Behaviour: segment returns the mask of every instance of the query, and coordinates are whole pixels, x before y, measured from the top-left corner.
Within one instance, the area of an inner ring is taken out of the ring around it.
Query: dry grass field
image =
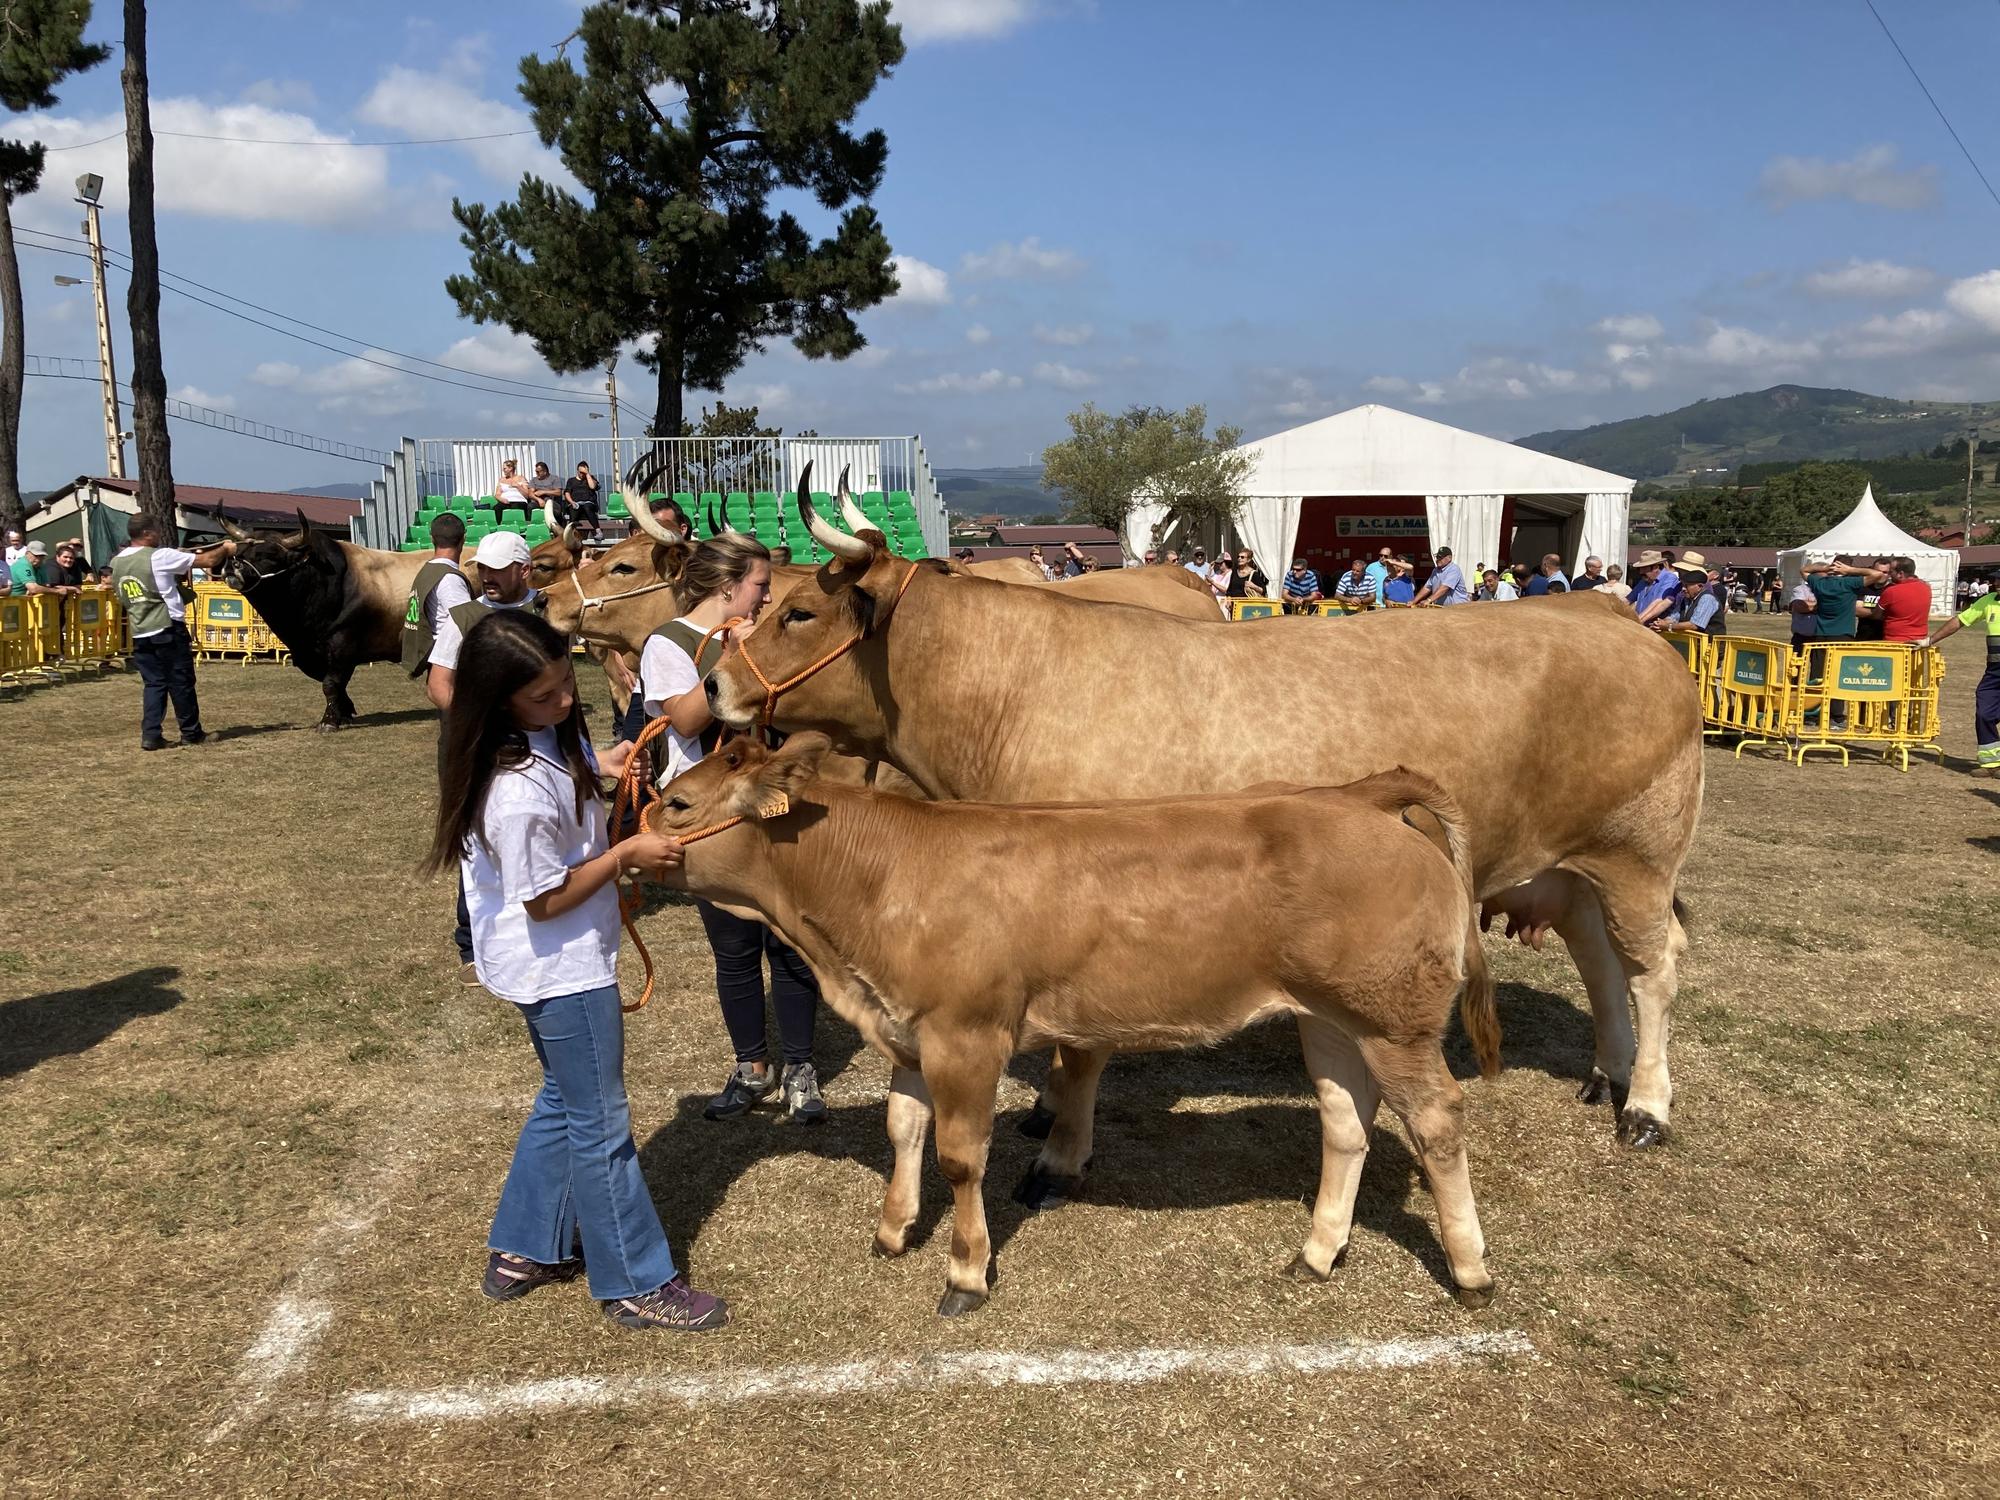
[[[1105,1079],[1096,1165],[1080,1202],[1030,1218],[1004,1199],[1034,1152],[1013,1130],[1043,1065],[1027,1059],[1007,1086],[990,1180],[999,1277],[986,1310],[939,1321],[948,1194],[931,1172],[920,1247],[894,1263],[866,1254],[885,1170],[884,1066],[829,1016],[820,1035],[832,1119],[817,1132],[700,1117],[730,1058],[693,913],[665,903],[643,921],[663,983],[629,1028],[629,1079],[645,1167],[678,1255],[737,1310],[730,1330],[693,1339],[610,1328],[577,1284],[497,1307],[478,1295],[486,1222],[533,1083],[532,1055],[510,1006],[455,984],[447,887],[411,874],[430,813],[434,727],[415,690],[384,666],[357,681],[360,727],[317,736],[318,688],[287,667],[204,668],[208,748],[138,756],[136,680],[74,683],[0,706],[9,811],[0,845],[0,1485],[9,1496],[654,1494],[989,1495],[1993,1494],[2000,1490],[2000,1080],[1992,1000],[2000,939],[2000,786],[1966,776],[1978,642],[1950,643],[1948,766],[1786,765],[1710,749],[1706,815],[1685,888],[1696,921],[1675,1028],[1675,1138],[1637,1155],[1614,1144],[1610,1111],[1576,1103],[1591,1028],[1568,960],[1487,942],[1502,981],[1506,1072],[1481,1082],[1452,1038],[1470,1101],[1472,1170],[1500,1295],[1476,1314],[1448,1296],[1432,1204],[1386,1111],[1367,1166],[1349,1261],[1326,1287],[1280,1276],[1307,1229],[1318,1136],[1293,1031],[1273,1025],[1210,1053],[1115,1060]],[[1040,1383],[973,1378],[994,1351],[1039,1357]],[[1185,1367],[1130,1380],[1146,1349],[1184,1351]]]

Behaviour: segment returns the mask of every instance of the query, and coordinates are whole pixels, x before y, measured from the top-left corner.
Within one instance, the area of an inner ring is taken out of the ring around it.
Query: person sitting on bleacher
[[[516,459],[503,459],[502,472],[494,487],[494,502],[496,522],[504,520],[508,507],[517,506],[521,509],[524,522],[532,521],[541,504],[527,480],[518,474]]]
[[[566,482],[555,502],[555,514],[559,527],[566,528],[574,523],[594,537],[599,533],[599,483],[586,462],[578,462],[574,476]]]

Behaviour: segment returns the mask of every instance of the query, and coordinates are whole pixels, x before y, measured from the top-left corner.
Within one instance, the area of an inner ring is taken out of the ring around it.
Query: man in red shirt
[[[1932,601],[1931,585],[1917,576],[1915,562],[1906,556],[1889,559],[1890,582],[1881,590],[1873,612],[1883,623],[1883,639],[1892,642],[1922,642],[1927,638]]]

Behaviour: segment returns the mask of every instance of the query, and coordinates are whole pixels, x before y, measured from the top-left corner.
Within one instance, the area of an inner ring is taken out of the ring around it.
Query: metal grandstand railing
[[[556,483],[569,478],[579,462],[589,463],[607,497],[620,489],[620,477],[645,451],[660,450],[665,469],[654,490],[699,495],[791,491],[810,462],[813,490],[832,491],[845,467],[853,491],[908,491],[931,555],[942,556],[948,543],[945,506],[920,437],[621,438],[615,454],[610,438],[504,437],[403,439],[363,503],[352,534],[357,542],[380,548],[396,548],[428,497],[468,495],[476,499],[491,495],[504,458],[513,458],[524,478],[533,476],[536,462],[546,462]]]

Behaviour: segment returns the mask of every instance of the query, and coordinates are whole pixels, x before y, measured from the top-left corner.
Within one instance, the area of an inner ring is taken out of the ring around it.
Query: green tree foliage
[[[808,357],[846,358],[866,343],[852,316],[896,292],[890,245],[868,200],[880,185],[888,152],[882,130],[856,134],[849,127],[858,108],[905,54],[886,0],[605,0],[584,10],[577,32],[552,61],[523,57],[520,88],[542,142],[557,149],[582,194],[525,175],[514,201],[493,207],[453,202],[471,267],[445,283],[463,315],[525,334],[554,369],[576,372],[601,366],[625,340],[651,340],[638,357],[659,378],[653,433],[682,434],[684,387],[715,391],[766,340],[788,338]],[[769,199],[781,189],[806,193],[839,223],[818,240],[792,212],[771,213]],[[567,55],[580,42],[581,68]]]
[[[56,86],[68,76],[99,64],[109,56],[109,48],[81,40],[91,14],[90,0],[7,0],[0,32],[0,104],[15,113],[54,107],[58,102]],[[24,365],[23,304],[11,215],[12,203],[38,188],[44,165],[44,146],[33,140],[0,139],[0,318],[4,318],[4,337],[0,337],[0,523],[13,529],[24,524],[24,507],[18,480],[18,436]]]
[[[1759,489],[1692,489],[1679,493],[1668,507],[1661,525],[1661,539],[1670,544],[1788,547],[1807,542],[1840,521],[1851,511],[1870,482],[1867,470],[1855,464],[1814,462],[1774,476]],[[1908,531],[1929,523],[1928,507],[1923,497],[1877,495],[1877,504],[1890,521]]]
[[[1178,412],[1138,405],[1114,416],[1088,403],[1067,417],[1072,437],[1047,447],[1043,455],[1042,488],[1061,492],[1068,502],[1068,517],[1123,533],[1125,519],[1135,502],[1157,496],[1168,504],[1168,517],[1198,529],[1212,522],[1234,522],[1251,461],[1236,451],[1242,430],[1222,425],[1210,435],[1205,407],[1197,404]]]

